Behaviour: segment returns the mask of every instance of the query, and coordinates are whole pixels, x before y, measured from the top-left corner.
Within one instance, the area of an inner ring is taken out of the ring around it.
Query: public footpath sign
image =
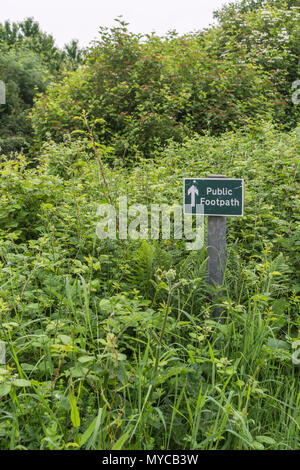
[[[201,215],[208,216],[208,228],[207,247],[208,259],[207,264],[208,278],[208,282],[214,289],[215,297],[222,297],[224,294],[223,282],[226,263],[226,218],[229,216],[243,216],[244,196],[244,179],[230,179],[223,175],[212,175],[207,178],[184,178],[184,186],[183,190],[184,202],[184,213],[192,215]],[[224,321],[222,306],[214,309],[213,314],[214,318]]]
[[[244,179],[234,179],[213,177],[211,178],[184,178],[184,214],[200,214],[208,216],[243,216],[244,196]]]

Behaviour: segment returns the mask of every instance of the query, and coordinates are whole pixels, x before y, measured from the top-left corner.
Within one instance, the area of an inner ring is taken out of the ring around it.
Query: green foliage
[[[219,21],[219,26],[215,29],[210,31],[209,50],[221,56],[226,56],[235,52],[243,63],[250,63],[268,73],[275,91],[279,91],[281,107],[274,116],[274,120],[282,124],[289,129],[299,122],[299,107],[293,105],[291,98],[291,84],[300,77],[300,11],[299,2],[294,0],[247,1],[235,4],[231,3],[215,15]]]
[[[228,259],[223,296],[212,301],[206,281],[206,250],[187,252],[181,240],[98,240],[95,233],[97,204],[107,201],[99,167],[92,156],[87,140],[68,140],[62,143],[45,142],[37,167],[33,168],[25,157],[2,160],[0,171],[1,196],[0,205],[0,339],[6,343],[7,364],[0,367],[0,448],[5,449],[248,449],[299,449],[299,386],[298,367],[292,363],[293,345],[299,338],[299,128],[289,133],[278,132],[269,124],[249,132],[230,132],[219,137],[203,136],[185,140],[183,145],[172,143],[153,162],[147,161],[132,169],[104,167],[115,204],[119,195],[127,195],[128,203],[175,203],[181,201],[182,176],[193,175],[224,172],[227,176],[245,178],[245,218],[228,220]],[[212,320],[212,309],[222,306],[226,320],[222,325]]]
[[[38,23],[33,20],[33,18],[28,18],[23,21],[18,23],[12,23],[7,20],[4,24],[0,24],[0,41],[9,46],[24,51],[30,51],[38,55],[43,64],[47,66],[51,73],[58,72],[65,61],[69,59],[74,63],[80,63],[82,55],[81,51],[79,50],[77,41],[73,41],[68,45],[66,45],[64,51],[58,49],[55,45],[55,41],[52,35],[42,32]]]
[[[23,150],[28,152],[32,144],[32,126],[28,114],[33,104],[33,97],[40,92],[45,92],[47,85],[54,77],[58,78],[63,67],[73,69],[81,62],[82,54],[75,40],[62,51],[56,47],[52,36],[41,32],[38,24],[30,18],[20,23],[14,23],[6,22],[0,26],[0,80],[5,83],[6,91],[6,105],[0,104],[0,151],[8,155],[13,152]]]
[[[49,135],[57,142],[63,141],[64,135],[83,128],[81,122],[75,119],[86,111],[90,120],[98,122],[96,133],[100,143],[113,146],[115,158],[121,161],[136,160],[140,155],[148,157],[170,141],[180,142],[195,132],[217,134],[229,130],[252,125],[263,120],[273,120],[276,124],[289,129],[298,124],[300,107],[292,103],[292,85],[299,77],[300,12],[291,2],[244,2],[237,4],[229,4],[216,14],[220,24],[203,32],[199,32],[179,37],[174,31],[162,38],[152,35],[145,36],[130,33],[127,23],[120,19],[112,29],[100,28],[100,39],[90,47],[84,59],[76,41],[71,42],[62,52],[55,48],[53,38],[41,32],[37,23],[30,19],[18,24],[7,23],[0,28],[0,41],[7,45],[21,50],[34,52],[51,73],[64,70],[64,79],[53,80],[46,93],[38,94],[31,116],[36,146],[40,147]]]
[[[13,48],[8,49],[0,45],[1,50],[0,59],[0,79],[5,83],[6,93],[6,104],[0,104],[0,144],[1,152],[8,154],[13,151],[24,149],[28,149],[31,141],[31,123],[28,117],[28,112],[33,103],[33,98],[35,93],[46,89],[46,84],[48,76],[46,67],[42,63],[39,56],[35,53]]]
[[[143,42],[141,36],[130,33],[125,22],[120,22],[110,30],[101,28],[101,38],[90,51],[85,65],[68,76],[64,82],[49,88],[46,96],[42,95],[37,99],[32,114],[35,137],[40,145],[45,139],[48,132],[55,141],[61,141],[65,133],[82,128],[73,119],[85,109],[91,120],[100,119],[97,134],[100,141],[113,146],[116,158],[123,161],[141,154],[148,157],[170,139],[179,142],[195,131],[201,133],[206,130],[213,133],[220,133],[227,129],[237,128],[261,119],[271,119],[275,112],[280,116],[285,108],[275,84],[270,80],[271,76],[258,64],[241,60],[240,51],[228,50],[227,54],[211,52],[212,47],[220,48],[210,34],[196,33],[179,38],[174,32],[165,38],[149,35]]]

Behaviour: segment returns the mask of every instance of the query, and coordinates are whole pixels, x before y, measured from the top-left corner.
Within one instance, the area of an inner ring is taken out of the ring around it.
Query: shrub
[[[258,120],[270,118],[282,109],[282,102],[267,73],[259,66],[246,62],[234,51],[224,57],[220,57],[216,54],[208,54],[206,36],[201,34],[188,35],[182,38],[173,33],[165,38],[149,36],[143,42],[141,36],[133,34],[128,31],[126,23],[120,21],[119,25],[109,30],[102,28],[101,38],[91,49],[85,65],[67,76],[64,82],[50,86],[46,95],[40,95],[36,100],[32,115],[33,125],[37,144],[41,145],[48,132],[54,140],[61,141],[64,134],[80,128],[78,122],[74,121],[75,113],[87,112],[91,120],[101,119],[97,132],[99,140],[114,147],[116,156],[123,160],[131,159],[138,153],[148,157],[171,139],[181,143],[184,137],[193,133],[207,131],[218,134],[227,129],[237,128]]]

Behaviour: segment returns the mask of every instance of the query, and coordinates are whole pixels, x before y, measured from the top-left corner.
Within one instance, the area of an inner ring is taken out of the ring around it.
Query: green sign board
[[[184,178],[184,214],[201,214],[209,216],[243,216],[244,186],[244,179],[214,178]]]

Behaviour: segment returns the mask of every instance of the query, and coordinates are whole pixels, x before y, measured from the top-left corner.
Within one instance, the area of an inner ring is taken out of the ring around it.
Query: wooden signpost
[[[244,183],[243,179],[230,179],[223,175],[212,175],[207,178],[184,178],[184,214],[202,214],[208,216],[208,261],[207,265],[208,275],[208,283],[221,293],[220,288],[222,287],[226,263],[226,217],[231,216],[243,216],[244,198]],[[220,308],[214,311],[214,318],[220,318],[222,315],[222,309]]]

